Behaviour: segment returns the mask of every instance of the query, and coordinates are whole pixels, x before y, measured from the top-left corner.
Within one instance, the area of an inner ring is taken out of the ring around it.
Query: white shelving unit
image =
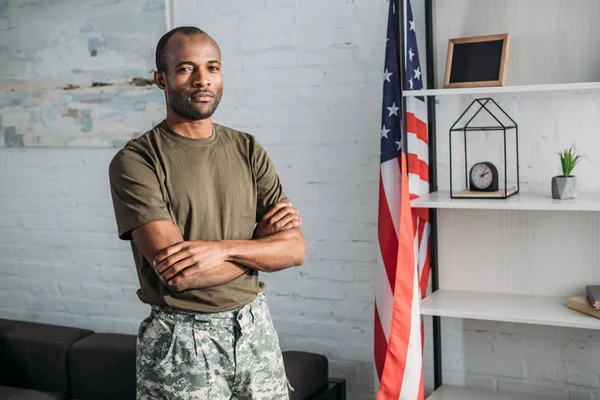
[[[434,192],[411,201],[411,207],[439,209],[432,227],[437,237],[435,252],[436,290],[421,301],[421,314],[441,317],[528,324],[540,326],[577,328],[600,332],[600,320],[568,308],[566,304],[568,297],[582,295],[586,284],[600,283],[600,254],[597,250],[600,239],[600,193],[581,192],[574,200],[553,200],[549,183],[546,191],[529,192],[521,186],[521,192],[507,199],[487,199],[451,198],[449,191]],[[437,151],[447,151],[447,130],[471,95],[509,95],[513,111],[508,114],[519,116],[520,159],[529,161],[530,168],[549,168],[546,164],[537,164],[530,158],[556,151],[553,141],[559,141],[552,133],[561,134],[560,142],[584,136],[591,144],[590,134],[573,133],[566,121],[570,104],[566,105],[564,115],[556,104],[581,94],[589,94],[594,102],[600,89],[597,61],[600,49],[596,44],[600,29],[596,21],[600,11],[600,2],[585,0],[575,3],[568,0],[529,0],[525,2],[498,2],[491,0],[457,0],[450,2],[437,0],[429,3],[430,20],[417,21],[417,26],[433,25],[428,49],[435,58],[428,60],[427,71],[434,70],[435,76],[429,85],[438,89],[402,90],[402,97],[427,97],[429,104],[435,106],[437,134],[430,142],[437,144],[429,158],[437,163]],[[507,86],[442,89],[449,38],[511,32],[511,40],[507,70]],[[551,400],[551,396],[445,385],[441,385],[427,400]],[[582,107],[576,118],[594,118],[587,124],[578,124],[579,131],[597,125],[596,103],[585,113],[587,97],[577,96],[572,103]],[[536,381],[524,376],[504,379],[503,391],[513,380],[525,391],[528,384],[536,385]],[[434,346],[434,366],[437,379],[443,375],[439,356],[443,348]],[[552,384],[552,389],[562,388],[566,399],[574,386],[563,381]],[[443,343],[443,330],[435,318],[433,324]],[[478,375],[489,377],[493,372],[481,371]],[[593,157],[599,154],[596,149],[588,148]],[[574,68],[570,60],[578,60],[579,68]],[[561,95],[546,101],[553,94]]]
[[[600,212],[600,193],[581,193],[574,200],[553,200],[550,193],[522,192],[507,199],[473,199],[463,198],[451,199],[449,191],[439,191],[411,200],[411,207],[432,208],[443,210],[444,214],[438,214],[438,221],[446,235],[463,238],[467,250],[475,241],[464,236],[487,237],[509,253],[496,265],[485,265],[480,263],[503,257],[496,251],[491,255],[486,255],[484,250],[463,254],[470,259],[461,260],[461,252],[455,246],[461,247],[461,241],[447,237],[440,250],[441,272],[440,288],[423,299],[420,304],[421,314],[442,317],[493,321],[574,328],[600,331],[600,320],[566,307],[567,296],[553,296],[509,293],[501,293],[503,287],[509,290],[523,290],[522,280],[546,291],[560,291],[559,285],[555,285],[552,276],[559,277],[561,273],[560,262],[549,261],[547,272],[523,253],[505,246],[518,245],[522,240],[536,243],[533,249],[523,246],[519,247],[521,252],[542,251],[547,246],[554,248],[561,245],[559,222],[569,218],[564,212],[573,212],[581,224],[585,220],[596,221],[596,214],[585,218],[581,213]],[[443,385],[427,398],[427,400],[471,400],[479,399],[502,400],[551,400],[551,397],[472,388]],[[516,220],[533,221],[545,221],[544,240],[538,242],[531,236],[533,229],[506,236],[505,229],[517,228]],[[529,215],[515,216],[510,212],[519,211],[539,211],[537,220]],[[466,217],[471,224],[478,224],[471,230],[456,226],[455,222],[464,221]],[[592,275],[573,275],[583,277],[576,287],[581,287]],[[567,248],[589,245],[586,241],[575,246],[567,238]],[[500,280],[504,286],[489,284],[488,280]],[[467,209],[480,214],[476,217],[468,217]],[[481,210],[493,210],[492,216],[487,216]],[[585,255],[572,263],[586,262]],[[478,291],[470,289],[479,285],[484,287]],[[508,236],[519,237],[518,241],[511,241]],[[593,234],[593,223],[587,228]],[[569,285],[573,284],[573,280],[567,279]],[[546,240],[550,241],[545,245],[541,244]]]
[[[421,301],[421,314],[427,315],[508,322],[590,329],[600,330],[600,319],[596,319],[568,308],[565,305],[566,298],[558,297],[523,295],[440,289],[436,291]]]
[[[443,89],[406,90],[402,92],[403,97],[430,96],[461,95],[486,94],[518,93],[529,92],[541,92],[564,91],[586,92],[600,89],[600,82],[583,82],[579,83],[568,83],[554,84],[532,85],[518,85],[508,86],[486,87],[463,88]]]
[[[439,191],[424,195],[411,201],[411,206],[419,208],[456,209],[482,209],[505,210],[574,211],[600,211],[600,193],[580,193],[576,199],[566,200],[556,200],[551,197],[549,188],[547,193],[533,193],[521,192],[507,199],[479,199],[459,198],[451,199],[449,191]]]
[[[461,387],[446,385],[442,385],[435,393],[428,397],[428,400],[550,400],[557,399],[552,397],[537,395],[500,392],[491,390],[475,388]]]

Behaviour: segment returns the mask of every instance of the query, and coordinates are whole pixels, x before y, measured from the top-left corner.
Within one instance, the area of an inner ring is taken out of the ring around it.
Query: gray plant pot
[[[552,178],[552,197],[555,199],[572,199],[576,198],[577,194],[577,180],[575,176],[564,177],[562,176],[556,176]]]

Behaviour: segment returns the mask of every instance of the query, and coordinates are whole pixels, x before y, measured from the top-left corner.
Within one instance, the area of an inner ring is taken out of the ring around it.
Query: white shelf
[[[484,209],[507,210],[531,210],[554,211],[600,211],[600,193],[580,193],[576,199],[566,200],[556,200],[551,198],[550,191],[548,187],[548,193],[532,193],[522,192],[507,199],[475,199],[463,198],[451,199],[449,191],[440,191],[427,194],[412,200],[411,207],[422,208],[459,209]]]
[[[552,400],[547,396],[515,393],[509,392],[502,392],[485,389],[462,387],[447,385],[443,385],[426,399],[428,400],[508,400]]]
[[[568,308],[565,304],[567,298],[557,297],[505,294],[468,291],[446,290],[442,289],[434,292],[421,301],[421,315],[434,315],[444,317],[451,317],[519,323],[592,329],[600,330],[600,319],[595,318]]]
[[[487,87],[436,89],[412,90],[402,90],[403,97],[426,96],[459,95],[482,94],[514,93],[523,92],[567,91],[587,91],[600,89],[600,82],[585,82],[581,83],[548,84],[538,85],[523,85],[507,86]]]

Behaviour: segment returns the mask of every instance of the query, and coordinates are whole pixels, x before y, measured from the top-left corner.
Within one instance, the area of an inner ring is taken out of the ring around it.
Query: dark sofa
[[[135,400],[135,335],[95,333],[91,330],[36,323],[0,319],[0,399],[5,400]],[[345,381],[328,378],[328,359],[322,355],[304,352],[287,351],[283,353],[286,372],[294,391],[289,395],[292,400],[341,400],[346,398]]]

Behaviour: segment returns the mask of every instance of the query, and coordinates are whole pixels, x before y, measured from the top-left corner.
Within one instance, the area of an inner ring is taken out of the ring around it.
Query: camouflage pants
[[[263,399],[273,400],[288,399],[288,385],[277,335],[273,326],[264,293],[260,293],[251,303],[238,310],[218,313],[200,313],[174,310],[167,307],[153,307],[150,315],[140,325],[137,341],[137,400],[197,400]]]

